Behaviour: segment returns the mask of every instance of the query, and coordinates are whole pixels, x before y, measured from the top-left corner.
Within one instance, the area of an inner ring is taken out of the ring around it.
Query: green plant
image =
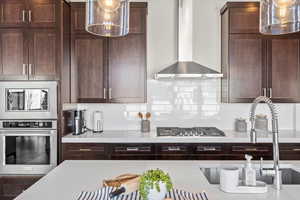
[[[155,188],[158,192],[160,192],[160,188],[159,183],[161,182],[166,184],[167,190],[168,191],[170,191],[171,190],[173,185],[172,184],[170,177],[167,173],[165,173],[161,170],[159,169],[155,169],[157,170],[149,170],[144,173],[141,177],[140,179],[139,190],[140,194],[143,199],[143,200],[147,200],[147,197],[149,193],[149,189],[150,190]]]

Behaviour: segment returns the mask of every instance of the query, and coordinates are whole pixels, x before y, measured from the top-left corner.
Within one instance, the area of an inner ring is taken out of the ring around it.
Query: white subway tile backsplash
[[[223,129],[233,129],[235,119],[240,117],[248,119],[251,104],[224,104],[220,103],[220,79],[209,79],[205,80],[173,80],[164,81],[148,80],[148,104],[81,104],[75,105],[80,109],[87,109],[86,116],[88,127],[92,127],[92,113],[97,110],[103,111],[104,117],[104,130],[140,130],[140,121],[137,116],[138,112],[152,112],[151,125],[153,130],[158,126],[180,126],[184,127],[197,126],[214,126]],[[300,125],[298,125],[300,110],[300,104],[277,104],[279,115],[279,129],[295,129],[300,130]],[[268,108],[265,104],[260,104],[257,108],[256,114],[267,114],[269,119],[269,127],[271,127],[271,120]],[[72,105],[64,105],[64,108],[72,108]]]

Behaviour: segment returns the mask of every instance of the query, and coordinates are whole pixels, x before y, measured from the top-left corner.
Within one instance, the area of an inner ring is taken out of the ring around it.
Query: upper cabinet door
[[[266,87],[263,80],[265,65],[263,54],[265,44],[264,40],[257,35],[237,34],[239,35],[230,35],[229,44],[229,59],[230,67],[229,74],[230,80],[229,84],[230,92],[229,94],[230,102],[234,103],[237,102],[241,103],[244,102],[250,102],[258,96],[263,95],[262,88]]]
[[[109,94],[110,102],[117,103],[144,103],[146,100],[146,38],[145,34],[131,34],[125,37],[109,39],[109,85],[110,89]]]
[[[27,0],[29,1],[28,20],[30,26],[33,27],[55,27],[56,23],[56,5],[55,0]]]
[[[28,54],[26,38],[25,33],[22,29],[2,29],[0,32],[0,80],[28,80],[28,64],[27,66],[28,60]]]
[[[275,102],[300,102],[300,67],[299,58],[300,54],[299,49],[299,39],[295,38],[295,39],[289,38],[291,39],[272,39],[268,41],[268,74],[269,78],[268,89],[269,87],[268,95]]]
[[[142,33],[146,32],[146,23],[147,8],[145,7],[141,8],[135,7],[137,6],[133,3],[130,9],[130,33]]]
[[[83,35],[75,37],[72,43],[73,48],[72,57],[72,72],[71,77],[72,97],[72,102],[83,102],[87,103],[92,102],[94,103],[99,102],[106,102],[107,93],[106,86],[106,62],[105,57],[107,46],[107,39],[100,37],[92,37],[89,35]]]
[[[29,78],[35,80],[56,80],[58,77],[58,72],[56,66],[57,57],[56,53],[56,34],[55,30],[48,30],[34,30],[30,31],[30,37],[29,60]]]
[[[85,31],[85,4],[79,3],[72,3],[71,10],[71,27],[72,33],[89,33]]]
[[[27,15],[26,11],[27,7],[26,0],[1,0],[0,3],[0,26],[9,27],[15,27],[26,26],[27,24]]]
[[[255,4],[254,5],[249,7],[233,8],[230,9],[230,22],[229,24],[230,28],[229,29],[230,33],[259,33],[259,8],[260,7]]]

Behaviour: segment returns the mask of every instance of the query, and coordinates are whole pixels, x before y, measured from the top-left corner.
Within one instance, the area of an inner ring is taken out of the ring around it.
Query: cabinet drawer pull
[[[84,152],[89,152],[93,150],[89,149],[79,149],[79,151]]]
[[[248,147],[234,146],[233,148],[232,146],[232,151],[237,152],[242,152],[246,151],[253,152],[266,152],[270,151],[266,148],[260,148],[252,147]]]
[[[272,88],[269,88],[269,96],[271,99],[273,95],[272,94]]]
[[[180,151],[183,150],[179,147],[169,147],[168,146],[167,151]]]
[[[128,147],[127,146],[126,151],[139,151],[139,148],[137,147]]]
[[[198,146],[197,149],[197,151],[220,151],[221,148],[220,147],[216,147],[202,146]]]
[[[245,151],[257,151],[257,148],[245,148]]]
[[[294,148],[293,151],[300,151],[300,148]]]

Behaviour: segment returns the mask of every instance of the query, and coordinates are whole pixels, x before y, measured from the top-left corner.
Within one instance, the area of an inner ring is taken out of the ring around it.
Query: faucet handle
[[[250,132],[250,139],[253,144],[256,144],[257,142],[257,136],[256,131],[253,127]]]

